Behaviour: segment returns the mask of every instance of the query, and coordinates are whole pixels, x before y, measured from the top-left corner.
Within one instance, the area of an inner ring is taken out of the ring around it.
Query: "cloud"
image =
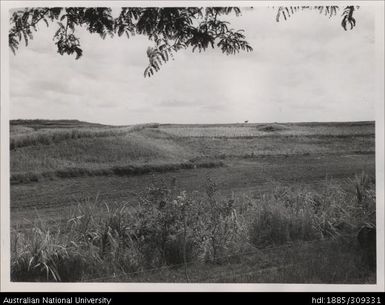
[[[374,15],[372,9],[362,6],[357,13],[357,26],[352,32],[341,29],[339,16],[331,19],[313,12],[298,13],[287,21],[275,22],[275,9],[258,7],[245,11],[240,18],[231,17],[232,27],[244,29],[247,38],[255,50],[249,53],[243,52],[233,56],[226,56],[219,50],[210,49],[203,53],[180,51],[175,55],[175,59],[162,66],[161,71],[151,78],[143,78],[143,72],[148,63],[145,50],[151,44],[146,37],[120,38],[103,40],[97,35],[90,35],[79,29],[80,39],[85,55],[77,61],[71,56],[58,54],[52,40],[53,28],[41,28],[27,47],[21,46],[16,56],[10,55],[11,118],[73,118],[110,124],[128,124],[144,122],[185,123],[206,123],[252,121],[308,121],[374,119]]]
[[[65,81],[59,82],[58,82],[54,80],[33,80],[28,84],[29,86],[30,91],[34,91],[34,90],[43,92],[44,91],[50,91],[58,93],[70,94],[72,93],[69,86],[69,83]]]
[[[166,100],[163,100],[156,104],[158,105],[156,106],[169,108],[180,107],[193,107],[198,105],[197,101],[192,101],[176,99],[170,99]]]

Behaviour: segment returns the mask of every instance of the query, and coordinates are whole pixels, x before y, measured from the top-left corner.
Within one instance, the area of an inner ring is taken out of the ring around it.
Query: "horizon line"
[[[330,121],[273,121],[255,122],[248,120],[243,121],[245,122],[225,122],[219,123],[221,122],[211,123],[188,123],[166,122],[168,123],[152,122],[131,123],[125,124],[108,124],[97,122],[93,122],[76,119],[44,119],[40,118],[32,119],[25,119],[19,118],[17,119],[9,119],[9,124],[13,121],[46,121],[57,122],[61,121],[68,122],[72,121],[76,122],[80,122],[90,124],[110,126],[117,126],[115,127],[124,126],[141,125],[148,124],[171,125],[228,125],[241,124],[245,125],[250,124],[290,124],[313,123],[325,123],[323,124],[332,123],[360,123],[371,122],[375,123],[376,121],[375,119],[371,120],[352,120]]]

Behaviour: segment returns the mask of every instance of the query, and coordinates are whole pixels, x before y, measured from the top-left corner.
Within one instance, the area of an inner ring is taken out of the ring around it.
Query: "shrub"
[[[194,242],[190,239],[184,240],[183,232],[182,234],[174,235],[170,236],[165,243],[164,252],[164,256],[166,264],[171,266],[175,265],[179,266],[186,262],[186,263],[191,262],[194,258],[194,246],[195,248]]]
[[[175,190],[170,189],[163,185],[159,186],[151,186],[140,200],[139,207],[133,212],[133,222],[132,232],[136,239],[142,252],[147,266],[159,266],[163,264],[178,264],[193,259],[193,248],[194,242],[192,234],[192,223],[194,215],[191,212],[191,202],[187,197],[185,191],[178,195]]]

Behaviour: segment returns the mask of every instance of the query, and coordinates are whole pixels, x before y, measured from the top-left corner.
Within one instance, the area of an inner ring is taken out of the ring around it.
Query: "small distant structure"
[[[249,123],[248,122],[248,120],[244,121],[245,124]]]

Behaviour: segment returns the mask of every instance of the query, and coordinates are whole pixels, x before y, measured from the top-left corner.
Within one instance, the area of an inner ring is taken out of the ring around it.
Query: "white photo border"
[[[1,266],[1,274],[0,283],[1,291],[12,292],[140,292],[174,291],[205,292],[231,291],[236,292],[381,292],[385,291],[384,272],[385,268],[384,261],[384,221],[385,217],[384,210],[384,1],[241,1],[175,1],[1,1],[1,179]],[[91,283],[80,282],[72,283],[23,283],[10,281],[10,166],[9,133],[10,102],[9,89],[9,61],[10,51],[8,45],[9,10],[13,8],[48,6],[80,6],[84,7],[107,6],[113,7],[130,6],[145,6],[149,7],[166,6],[248,6],[305,5],[309,3],[316,5],[351,5],[376,6],[375,27],[376,67],[376,99],[375,103],[376,115],[375,121],[376,189],[377,243],[377,279],[376,284],[361,285],[355,284],[350,285],[330,284],[241,284],[237,283],[225,284],[211,283],[207,284],[157,283]]]

